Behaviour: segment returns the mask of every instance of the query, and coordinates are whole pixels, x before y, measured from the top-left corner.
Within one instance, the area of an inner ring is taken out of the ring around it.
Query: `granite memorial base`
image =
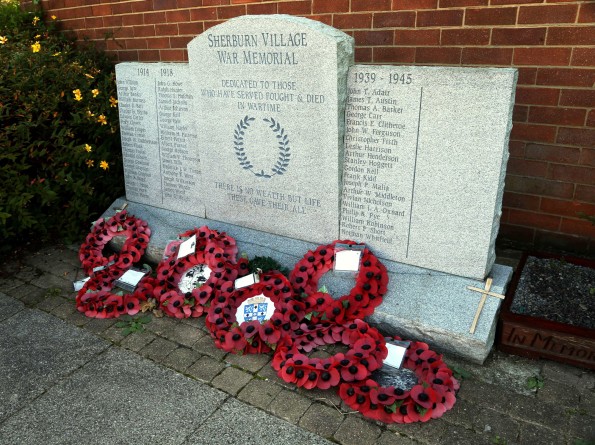
[[[468,286],[484,289],[484,282],[386,260],[382,260],[389,273],[389,289],[382,303],[367,321],[379,328],[383,333],[426,342],[439,352],[454,354],[480,364],[486,359],[493,345],[501,299],[488,296],[473,334],[469,332],[482,296],[480,292],[469,290]],[[110,217],[126,203],[129,213],[148,222],[153,234],[145,257],[152,262],[160,262],[166,244],[188,229],[205,225],[227,233],[236,239],[240,253],[245,253],[251,258],[258,256],[270,256],[291,270],[299,259],[310,249],[317,248],[316,244],[221,222],[197,217],[128,201],[119,197],[103,215],[104,219]],[[341,296],[355,284],[352,276],[329,272],[320,280],[320,285],[325,285],[334,296]],[[493,279],[491,293],[504,294],[512,274],[512,268],[495,264],[488,275]],[[115,249],[119,247],[115,238]]]

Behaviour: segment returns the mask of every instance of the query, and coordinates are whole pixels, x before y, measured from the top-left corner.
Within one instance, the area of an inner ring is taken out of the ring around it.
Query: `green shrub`
[[[55,18],[43,19],[42,10],[24,11],[12,0],[0,0],[0,126],[0,239],[10,242],[27,235],[35,234],[36,238],[60,237],[69,240],[78,239],[97,215],[106,209],[113,199],[123,193],[123,178],[114,72],[112,63],[106,56],[89,45],[75,44],[59,32]]]

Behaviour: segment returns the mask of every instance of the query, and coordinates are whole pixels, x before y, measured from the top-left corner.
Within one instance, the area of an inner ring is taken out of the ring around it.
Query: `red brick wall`
[[[578,211],[595,216],[595,1],[537,0],[292,0],[278,1],[242,0],[42,0],[48,15],[56,15],[66,29],[100,42],[121,61],[187,61],[186,45],[192,38],[206,29],[238,15],[280,13],[306,16],[341,29],[355,37],[357,61],[361,63],[475,66],[513,66],[519,68],[519,75],[501,228],[500,240],[541,248],[569,250],[593,255],[595,251],[595,226],[577,216]]]

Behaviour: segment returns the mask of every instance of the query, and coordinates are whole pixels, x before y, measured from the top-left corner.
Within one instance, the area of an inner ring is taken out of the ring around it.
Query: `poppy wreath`
[[[344,325],[329,324],[316,326],[302,325],[309,331],[296,338],[288,337],[278,345],[271,364],[281,379],[288,383],[295,383],[298,387],[326,389],[336,386],[343,382],[350,382],[362,380],[369,376],[375,370],[380,368],[387,355],[387,350],[384,338],[376,329],[371,327],[363,321],[358,319]],[[313,349],[317,345],[342,343],[350,348],[346,353],[339,353],[327,358],[310,358],[303,353]],[[313,339],[303,341],[309,335]]]
[[[423,422],[440,417],[455,404],[456,399],[455,394],[459,387],[459,382],[453,377],[453,373],[442,360],[442,356],[430,350],[427,344],[422,342],[411,342],[406,352],[403,367],[412,370],[418,378],[418,383],[409,390],[405,390],[391,386],[381,386],[372,379],[341,384],[339,388],[339,394],[341,398],[349,407],[360,412],[367,417],[387,423],[404,423]],[[400,340],[399,336],[394,339]]]
[[[277,271],[271,271],[260,275],[260,282],[238,289],[234,289],[234,283],[230,281],[223,285],[221,294],[213,300],[206,317],[206,325],[215,341],[217,347],[228,352],[243,354],[266,353],[276,348],[278,344],[294,330],[298,328],[300,322],[303,318],[305,306],[302,302],[296,301],[292,298],[292,290],[288,279]],[[246,321],[240,324],[236,321],[236,312],[243,302],[250,298],[261,294],[271,299],[275,307],[272,317],[262,323],[258,320]]]
[[[84,272],[89,276],[93,275],[94,269],[100,267],[105,267],[112,263],[120,269],[127,270],[136,262],[140,260],[146,249],[150,237],[151,231],[146,222],[128,214],[125,209],[106,220],[102,218],[96,221],[92,229],[79,249],[79,256]],[[127,237],[119,254],[113,254],[106,258],[103,254],[103,250],[110,240],[118,236]]]
[[[146,275],[140,282],[136,292],[132,294],[120,295],[111,292],[115,282],[136,262],[140,260],[148,245],[151,232],[146,222],[127,214],[125,210],[116,214],[107,220],[100,220],[96,222],[91,232],[86,238],[79,251],[79,255],[85,272],[89,274],[90,278],[76,295],[76,309],[89,317],[98,318],[114,318],[124,314],[134,315],[138,312],[140,302],[146,300],[146,295],[143,290],[151,280]],[[114,254],[107,258],[102,255],[102,251],[106,244],[116,236],[126,236],[123,247],[119,254]],[[102,269],[93,270],[98,267]]]
[[[181,239],[168,245],[165,252],[165,258],[157,265],[155,285],[153,289],[153,294],[161,309],[166,315],[178,318],[198,317],[203,315],[213,296],[220,291],[222,284],[248,273],[248,260],[242,259],[236,263],[237,248],[235,240],[224,233],[204,227],[181,233],[178,238],[185,238],[196,235],[196,248],[195,253],[180,259],[176,258],[179,246],[183,242]],[[200,265],[205,265],[211,270],[211,274],[203,284],[191,291],[183,292],[179,286],[180,279],[192,268]]]
[[[125,273],[125,270],[119,269],[115,269],[108,273],[97,275],[88,280],[83,287],[78,293],[76,299],[76,303],[77,309],[88,317],[97,318],[116,318],[124,314],[131,315],[137,314],[140,310],[140,303],[146,300],[153,288],[153,278],[147,275],[142,278],[137,287],[134,293],[126,294],[113,293],[112,291],[114,282]]]
[[[330,244],[317,247],[314,251],[308,251],[304,256],[294,267],[290,275],[290,280],[296,296],[303,298],[311,311],[307,315],[307,319],[314,324],[327,320],[342,324],[352,320],[359,319],[372,314],[377,306],[382,302],[382,298],[387,291],[388,275],[385,267],[367,247],[362,252],[360,266],[355,285],[348,294],[336,299],[326,293],[318,292],[318,282],[322,276],[333,268],[334,260],[335,244],[341,244],[356,245],[356,242],[348,240],[341,241],[337,240]]]

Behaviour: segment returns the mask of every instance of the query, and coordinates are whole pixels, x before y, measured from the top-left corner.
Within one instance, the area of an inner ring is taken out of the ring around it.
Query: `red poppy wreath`
[[[430,350],[427,344],[420,342],[412,342],[407,349],[402,367],[413,371],[419,382],[408,390],[391,386],[381,386],[374,379],[341,384],[339,390],[340,397],[350,407],[360,412],[367,417],[387,423],[402,423],[425,422],[432,418],[439,418],[448,410],[452,408],[456,400],[455,394],[459,387],[459,382],[453,377],[453,373],[443,361],[441,356]],[[394,339],[400,340],[398,336]]]
[[[303,298],[311,311],[307,314],[307,318],[314,324],[326,320],[343,323],[370,315],[382,301],[382,297],[387,292],[388,275],[385,267],[368,248],[364,248],[361,257],[359,271],[356,278],[356,283],[349,294],[334,300],[328,293],[318,292],[318,283],[321,277],[333,268],[335,249],[336,244],[358,245],[355,241],[347,240],[343,241],[335,241],[328,245],[319,246],[315,251],[308,251],[296,265],[290,275],[290,280],[296,295]]]
[[[90,278],[77,294],[76,301],[77,310],[89,317],[100,318],[113,318],[125,314],[133,315],[137,313],[140,301],[147,300],[144,292],[138,290],[133,294],[123,295],[112,293],[114,282],[122,276],[135,262],[139,261],[147,248],[151,232],[146,222],[129,215],[123,210],[107,220],[98,220],[78,252],[83,268]],[[106,244],[116,236],[125,236],[126,240],[120,253],[107,257],[103,256],[102,251]],[[150,277],[144,277],[139,284],[139,289],[143,289],[150,281]]]
[[[131,315],[137,314],[140,310],[140,303],[146,300],[153,288],[153,283],[154,279],[148,275],[144,276],[138,284],[134,293],[125,294],[120,292],[116,293],[112,292],[114,281],[124,274],[125,271],[117,269],[113,272],[118,274],[108,278],[103,275],[99,276],[95,276],[85,283],[84,287],[78,292],[76,299],[77,309],[88,317],[97,318],[116,318],[124,314]]]
[[[129,269],[133,263],[139,261],[147,247],[151,232],[146,222],[129,215],[125,210],[116,214],[107,220],[102,218],[96,221],[92,229],[79,249],[79,256],[84,272],[90,276],[96,268],[105,267],[112,262],[117,267],[124,270]],[[127,237],[119,254],[113,254],[108,257],[103,256],[103,250],[110,240],[119,236]]]
[[[228,282],[222,286],[222,293],[214,299],[208,311],[206,325],[209,329],[217,347],[228,352],[239,353],[265,353],[277,347],[275,346],[297,328],[304,315],[304,304],[293,300],[291,287],[287,278],[278,272],[268,272],[260,275],[260,282],[235,290],[233,282]]]
[[[317,326],[310,326],[302,325],[301,335],[293,339],[289,337],[278,345],[271,365],[277,372],[278,376],[288,383],[293,383],[300,387],[326,389],[337,385],[341,382],[350,382],[365,379],[375,370],[380,368],[387,354],[385,340],[381,334],[362,320],[356,320],[343,326],[329,323]],[[340,343],[351,348],[345,353],[339,353],[327,358],[310,358],[303,353],[313,349],[315,345]]]
[[[167,315],[178,318],[199,317],[203,314],[211,299],[221,288],[222,284],[239,276],[245,275],[248,271],[247,261],[242,259],[236,264],[237,247],[234,239],[226,234],[204,226],[180,234],[178,238],[188,238],[196,235],[195,253],[189,255],[179,259],[177,257],[179,246],[183,243],[181,239],[167,246],[164,259],[157,266],[155,286],[153,293],[162,311]]]

